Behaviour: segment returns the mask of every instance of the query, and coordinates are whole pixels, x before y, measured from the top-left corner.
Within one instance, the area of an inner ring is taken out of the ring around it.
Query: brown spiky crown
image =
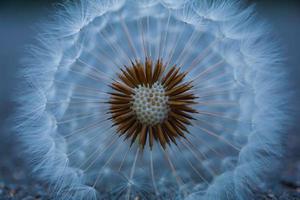
[[[182,137],[185,138],[185,134],[188,133],[187,126],[191,125],[191,120],[194,120],[192,114],[198,112],[192,106],[197,103],[195,101],[196,97],[191,90],[193,86],[191,81],[185,83],[186,72],[180,72],[180,68],[175,65],[168,69],[160,58],[154,64],[151,59],[146,59],[144,63],[137,61],[132,63],[130,67],[125,66],[118,75],[119,80],[115,81],[110,85],[113,90],[110,94],[110,108],[111,118],[115,126],[117,126],[117,130],[120,135],[125,135],[125,139],[131,139],[131,145],[138,139],[138,143],[142,149],[144,149],[147,139],[151,150],[153,146],[154,140],[159,142],[164,149],[166,145],[172,143],[176,144],[176,138]],[[151,108],[146,108],[146,105],[155,106]],[[137,101],[137,98],[141,98],[141,102]],[[162,88],[155,89],[160,86]],[[156,118],[152,119],[153,115]],[[147,92],[143,91],[144,88]]]

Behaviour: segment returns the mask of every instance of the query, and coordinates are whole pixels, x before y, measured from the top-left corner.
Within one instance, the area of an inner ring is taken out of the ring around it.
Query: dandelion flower
[[[30,46],[20,74],[23,78],[22,93],[18,99],[19,106],[17,130],[24,147],[24,153],[36,178],[48,184],[55,199],[241,199],[255,199],[255,194],[268,192],[275,186],[283,150],[283,123],[287,118],[284,111],[283,79],[280,54],[266,25],[255,16],[254,8],[236,0],[175,0],[81,0],[60,5],[53,18],[42,25],[35,45]]]

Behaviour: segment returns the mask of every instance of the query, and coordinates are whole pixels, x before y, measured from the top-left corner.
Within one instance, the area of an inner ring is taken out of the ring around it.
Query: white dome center
[[[137,117],[137,118],[142,124],[149,125],[154,125],[160,123],[165,119],[166,119],[169,111],[168,100],[168,96],[165,95],[165,89],[160,83],[156,82],[151,86],[152,87],[139,85],[138,87],[134,89],[135,94],[133,96],[133,102],[132,109],[135,113]]]

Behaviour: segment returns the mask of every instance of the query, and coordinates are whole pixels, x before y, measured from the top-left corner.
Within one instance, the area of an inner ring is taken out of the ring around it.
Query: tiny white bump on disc
[[[154,125],[160,123],[166,118],[169,111],[168,100],[168,96],[165,95],[165,91],[163,86],[160,83],[156,82],[150,87],[148,86],[144,86],[140,85],[136,88],[134,90],[132,110],[134,111],[136,115],[138,120],[143,124],[148,125]]]

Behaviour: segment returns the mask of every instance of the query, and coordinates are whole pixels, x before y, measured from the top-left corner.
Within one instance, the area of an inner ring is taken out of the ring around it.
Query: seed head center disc
[[[166,119],[169,111],[168,100],[168,96],[166,96],[164,87],[159,82],[155,82],[152,86],[144,86],[140,85],[136,88],[134,90],[133,100],[132,104],[132,109],[135,113],[137,118],[142,124],[149,125],[153,125],[161,123],[164,119]]]

